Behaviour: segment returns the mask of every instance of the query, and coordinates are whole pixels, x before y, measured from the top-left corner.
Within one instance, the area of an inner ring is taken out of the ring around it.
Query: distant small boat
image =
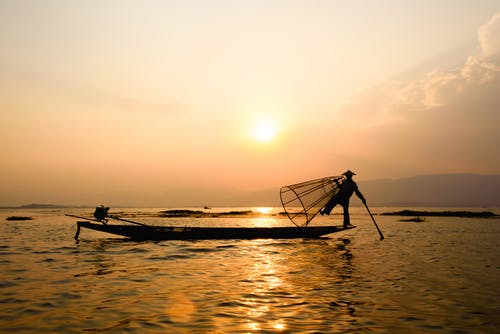
[[[85,228],[117,235],[127,237],[134,240],[174,240],[227,239],[280,239],[303,238],[318,238],[325,235],[346,230],[341,226],[318,226],[296,227],[186,227],[172,227],[147,225],[115,217],[107,216],[110,218],[125,221],[136,225],[119,224],[110,224],[95,219],[66,214],[69,216],[87,220],[81,221],[77,221],[77,231],[74,238],[78,240],[81,228]],[[353,226],[347,228],[355,228]]]

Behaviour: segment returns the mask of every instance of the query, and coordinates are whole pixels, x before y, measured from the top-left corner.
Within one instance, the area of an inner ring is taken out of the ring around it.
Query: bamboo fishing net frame
[[[320,211],[324,207],[331,197],[338,193],[339,189],[338,185],[335,181],[340,182],[345,177],[341,176],[331,176],[307,181],[295,184],[284,186],[280,189],[280,197],[282,205],[289,219],[298,227],[306,227],[311,221]]]

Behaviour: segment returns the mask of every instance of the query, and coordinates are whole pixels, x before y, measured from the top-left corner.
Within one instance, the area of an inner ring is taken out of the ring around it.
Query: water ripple
[[[392,217],[379,217],[387,239],[380,243],[372,227],[353,215],[358,229],[324,239],[312,240],[257,240],[145,242],[128,241],[90,232],[86,233],[77,245],[73,241],[74,226],[68,227],[67,221],[48,215],[21,226],[6,224],[0,226],[0,332],[122,333],[349,333],[497,333],[500,325],[497,315],[500,304],[498,248],[500,226],[493,221],[477,223],[435,219],[424,228],[414,225],[391,221]]]

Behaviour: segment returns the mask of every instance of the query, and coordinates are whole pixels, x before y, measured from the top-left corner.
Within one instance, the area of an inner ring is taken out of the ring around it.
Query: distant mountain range
[[[358,182],[358,186],[365,196],[368,202],[374,205],[401,206],[429,206],[494,207],[500,207],[500,175],[455,174],[442,174],[440,175],[422,175],[408,178],[377,180]]]
[[[475,207],[500,207],[500,175],[456,174],[439,174],[437,175],[423,175],[406,178],[357,181],[359,188],[366,198],[369,204],[375,206],[394,206]],[[271,189],[255,192],[251,192],[223,189],[184,189],[172,191],[167,197],[174,199],[174,205],[215,206],[280,206],[279,189]],[[360,201],[354,195],[352,205],[361,205]]]
[[[442,174],[438,175],[423,175],[406,178],[357,181],[360,190],[366,198],[369,206],[430,207],[500,207],[500,174],[490,175],[466,174]],[[105,204],[111,206],[153,206],[169,208],[178,207],[233,207],[264,206],[281,206],[279,188],[251,192],[224,188],[220,189],[200,188],[165,189],[160,196],[151,197],[143,202],[137,202],[142,198],[109,197]],[[33,204],[22,206],[22,208],[40,208],[67,207],[68,205]],[[79,203],[83,207],[91,207],[103,203]],[[352,205],[361,205],[361,202],[353,195]]]

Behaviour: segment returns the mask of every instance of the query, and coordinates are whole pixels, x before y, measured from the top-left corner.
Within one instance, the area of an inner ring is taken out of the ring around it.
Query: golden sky
[[[434,173],[500,173],[499,125],[500,101],[500,7],[499,1],[244,1],[232,0],[194,1],[0,1],[0,137],[2,156],[0,167],[0,206],[49,201],[69,205],[106,199],[107,194],[120,193],[134,204],[134,198],[150,198],[153,206],[165,190],[186,187],[251,189],[268,189],[313,178],[340,174],[348,168],[358,172],[358,179],[392,178]]]

